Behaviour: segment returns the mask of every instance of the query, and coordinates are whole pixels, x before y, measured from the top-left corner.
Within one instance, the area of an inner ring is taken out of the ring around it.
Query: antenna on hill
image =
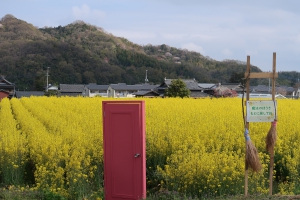
[[[147,71],[149,70],[146,70],[146,72],[145,83],[148,83],[149,82],[147,78]]]

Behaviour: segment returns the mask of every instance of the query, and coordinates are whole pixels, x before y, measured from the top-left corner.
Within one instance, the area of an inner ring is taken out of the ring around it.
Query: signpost
[[[268,101],[264,100],[266,101],[247,101],[246,108],[247,106],[247,122],[273,122],[277,117],[276,109],[277,103],[276,101]]]
[[[276,52],[273,52],[273,68],[272,72],[254,73],[250,73],[250,56],[247,56],[247,67],[245,75],[246,83],[246,97],[247,115],[245,119],[245,128],[249,130],[249,122],[271,122],[277,120],[276,106],[275,95],[275,78],[278,78],[278,73],[276,73]],[[272,101],[249,101],[250,93],[249,94],[250,86],[250,78],[267,78],[272,79]],[[273,179],[274,157],[274,149],[271,150],[270,157],[269,182],[270,182],[269,189],[269,195],[272,195]],[[245,196],[249,195],[248,194],[248,167],[246,161],[245,164]]]

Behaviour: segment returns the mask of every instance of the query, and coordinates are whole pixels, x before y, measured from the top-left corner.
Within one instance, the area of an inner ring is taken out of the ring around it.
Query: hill
[[[124,38],[118,37],[108,33],[101,28],[79,21],[64,26],[37,28],[30,24],[11,15],[5,15],[0,22],[0,75],[5,75],[6,79],[16,84],[17,90],[43,90],[46,84],[46,72],[49,68],[49,83],[56,84],[86,84],[90,83],[105,84],[124,82],[128,84],[144,83],[146,69],[150,83],[160,84],[164,78],[194,78],[199,82],[230,82],[239,81],[246,68],[246,64],[242,62],[230,60],[222,61],[217,61],[204,56],[199,53],[182,49],[178,49],[164,44],[156,46],[151,45],[141,46],[133,43]],[[260,72],[261,70],[255,66],[251,66],[251,72]],[[253,80],[252,84],[260,83],[264,80]],[[287,83],[292,82],[285,79]]]

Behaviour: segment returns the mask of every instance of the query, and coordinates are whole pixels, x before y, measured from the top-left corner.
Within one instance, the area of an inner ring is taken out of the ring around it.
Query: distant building
[[[46,94],[42,91],[16,91],[15,97],[20,98],[24,97],[39,96],[43,96]]]
[[[271,87],[264,85],[258,85],[256,86],[251,86],[250,88],[250,92],[253,93],[268,94],[270,94],[272,91],[272,87]]]
[[[49,91],[58,91],[58,86],[49,84],[48,88],[46,89]]]
[[[160,96],[159,95],[159,93],[153,90],[141,90],[135,93],[132,94],[136,97],[146,97],[151,98]]]
[[[78,84],[60,84],[59,87],[59,96],[82,96],[84,89],[84,85]]]
[[[227,84],[227,85],[220,84],[215,88],[214,89],[214,96],[217,97],[237,97],[238,95],[238,94],[235,89],[236,89],[236,86],[231,85]]]
[[[151,85],[147,83],[143,84],[128,85],[125,83],[119,83],[117,84],[110,84],[108,90],[108,97],[133,97],[134,95],[134,93],[136,93],[139,91],[150,91],[157,87],[159,85]]]
[[[198,83],[198,86],[203,90],[201,91],[209,95],[214,95],[214,90],[217,86],[216,84],[212,83]]]
[[[201,97],[205,97],[209,96],[208,94],[203,92],[203,88],[200,87],[195,79],[181,79],[185,84],[188,90],[189,88],[190,92],[190,97],[196,98]],[[163,83],[162,83],[156,88],[155,89],[159,94],[159,95],[163,97],[165,94],[165,90],[167,89],[174,79],[167,79],[165,78]]]
[[[0,78],[0,100],[7,97],[7,98],[11,98],[15,96],[15,84],[12,83],[7,80],[2,76]]]
[[[99,96],[104,97],[108,97],[108,91],[109,85],[98,85],[95,83],[89,83],[89,84],[84,86],[83,95],[83,96],[90,97]]]

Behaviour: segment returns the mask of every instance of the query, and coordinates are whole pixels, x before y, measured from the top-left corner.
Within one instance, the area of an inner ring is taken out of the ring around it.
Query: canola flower
[[[18,185],[26,184],[29,179],[36,189],[46,189],[58,194],[75,199],[95,193],[103,186],[103,149],[102,126],[102,101],[112,99],[102,98],[64,97],[32,97],[19,99],[3,99],[0,103],[0,152],[0,175],[5,184]],[[143,99],[146,103],[146,144],[147,166],[147,188],[149,192],[160,190],[177,191],[188,196],[200,197],[209,195],[240,194],[244,193],[244,167],[245,149],[244,126],[240,98],[200,99],[158,98],[156,99]],[[275,146],[275,157],[274,180],[278,186],[277,192],[281,194],[292,194],[300,192],[300,157],[299,112],[300,100],[278,100],[278,122],[277,131],[278,139]],[[259,153],[263,168],[260,173],[249,173],[249,193],[268,193],[269,178],[268,173],[269,155],[265,149],[265,138],[271,123],[250,123],[250,136]]]

